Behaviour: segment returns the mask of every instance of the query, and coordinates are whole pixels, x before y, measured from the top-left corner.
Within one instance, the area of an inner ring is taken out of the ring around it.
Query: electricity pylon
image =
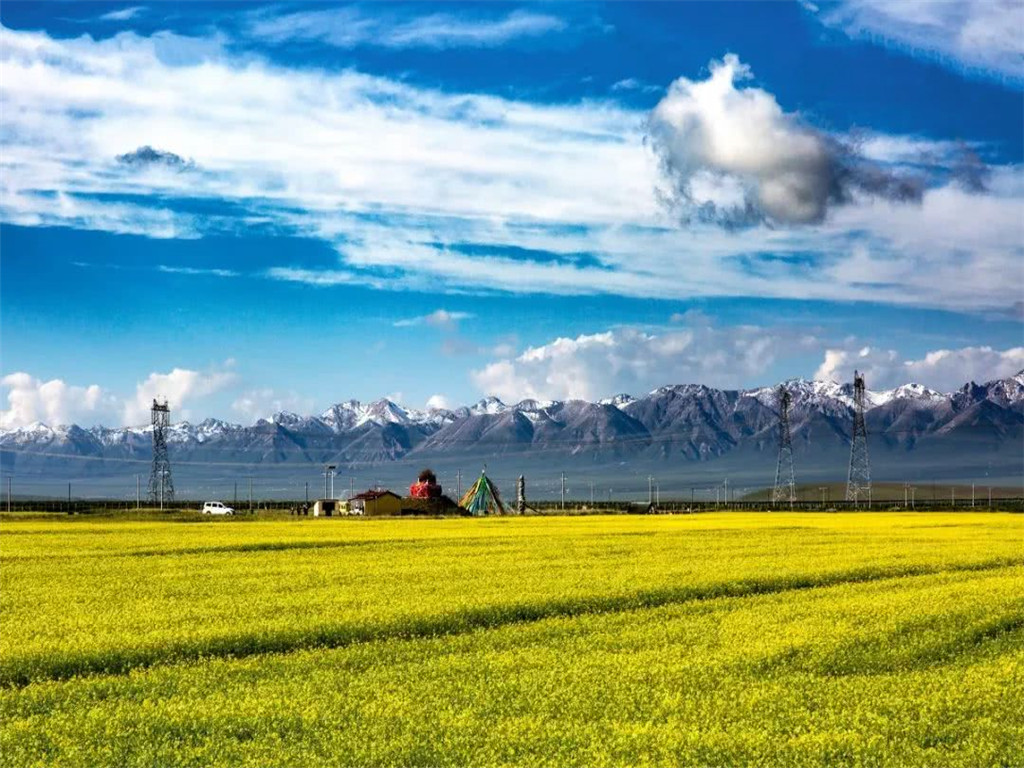
[[[865,409],[866,389],[864,377],[855,370],[854,383],[854,419],[851,440],[851,449],[846,500],[858,505],[862,502],[871,503],[871,483],[865,419]]]
[[[167,431],[170,425],[170,411],[167,402],[161,403],[154,399],[151,411],[151,417],[153,432],[153,456],[151,473],[148,489],[148,500],[163,509],[165,503],[174,503],[174,488],[172,478],[167,446]]]
[[[791,402],[791,395],[784,384],[778,387],[776,396],[779,418],[779,449],[776,476],[772,494],[772,504],[788,502],[792,505],[796,498],[794,466],[789,414]]]

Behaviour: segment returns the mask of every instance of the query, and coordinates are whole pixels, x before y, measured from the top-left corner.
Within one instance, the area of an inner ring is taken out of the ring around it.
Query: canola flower
[[[1011,765],[1024,763],[1021,680],[1024,657],[1024,530],[1019,516],[966,514],[921,515],[716,514],[691,517],[426,521],[297,521],[199,526],[146,523],[0,523],[0,672],[0,765],[292,765],[561,765],[566,764]]]

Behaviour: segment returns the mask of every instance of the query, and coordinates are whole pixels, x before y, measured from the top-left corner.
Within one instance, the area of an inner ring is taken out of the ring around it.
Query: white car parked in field
[[[201,510],[203,514],[217,515],[234,515],[236,510],[218,501],[209,501],[204,503],[202,510]]]

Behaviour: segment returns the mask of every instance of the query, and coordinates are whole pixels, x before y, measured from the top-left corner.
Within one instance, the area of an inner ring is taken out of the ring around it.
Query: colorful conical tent
[[[460,500],[460,505],[474,516],[497,515],[504,515],[505,511],[497,489],[483,471],[479,478]]]

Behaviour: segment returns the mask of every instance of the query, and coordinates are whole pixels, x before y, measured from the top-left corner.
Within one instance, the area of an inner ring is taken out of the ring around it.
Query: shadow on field
[[[911,672],[949,663],[961,656],[1003,650],[1006,644],[1018,648],[1024,635],[1024,601],[1020,601],[1007,613],[997,617],[972,613],[932,618],[911,622],[883,635],[868,638],[854,637],[840,644],[818,649],[812,646],[778,653],[755,664],[755,668],[764,675],[776,670],[800,671],[828,677],[841,677],[855,675],[876,675]]]
[[[914,566],[863,568],[828,574],[801,575],[642,591],[628,595],[583,597],[468,609],[444,615],[414,617],[368,624],[334,624],[305,630],[267,634],[256,632],[201,639],[156,647],[136,646],[58,656],[43,655],[11,656],[0,660],[0,687],[21,687],[34,682],[97,674],[122,674],[136,668],[206,657],[240,657],[310,648],[334,648],[362,642],[444,636],[550,618],[626,611],[719,598],[741,597],[939,573],[983,571],[1024,564],[1024,558],[1000,558],[952,567]]]

